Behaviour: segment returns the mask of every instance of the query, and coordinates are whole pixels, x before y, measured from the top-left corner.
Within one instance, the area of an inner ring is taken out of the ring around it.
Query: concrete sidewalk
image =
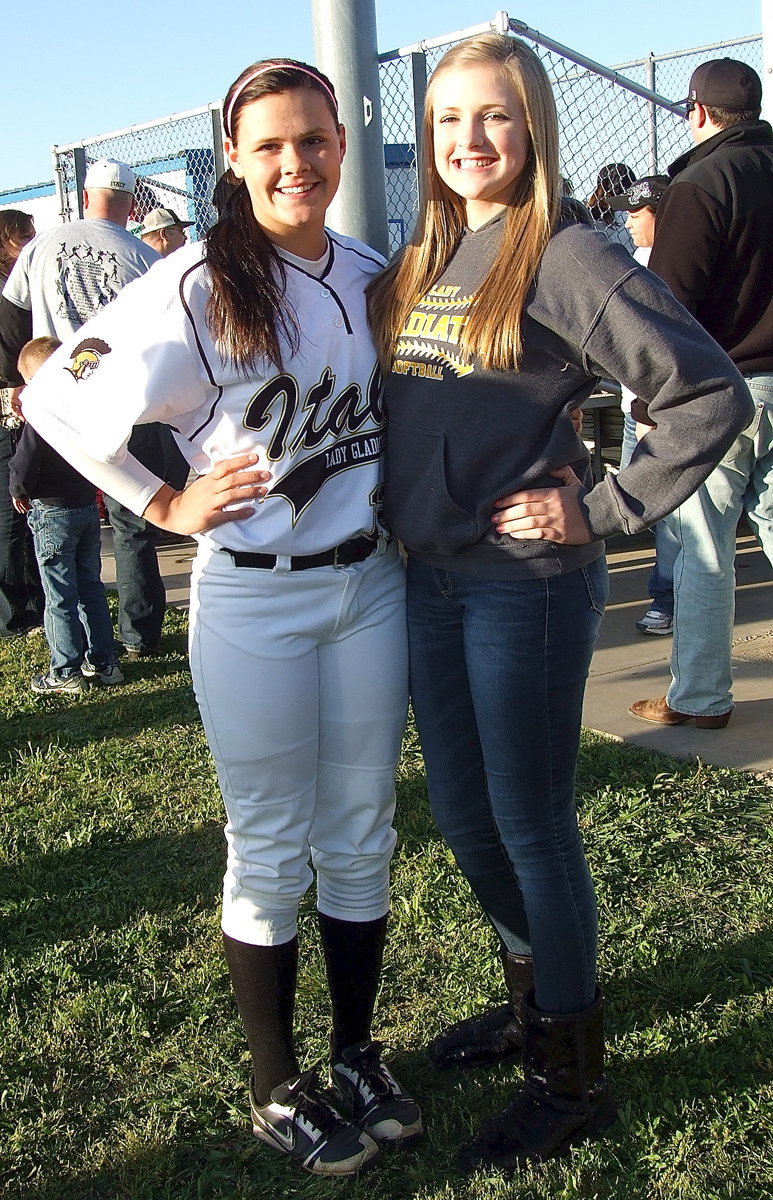
[[[735,711],[725,730],[698,730],[692,725],[665,727],[647,724],[628,715],[628,706],[637,699],[663,696],[668,688],[671,638],[638,634],[634,625],[647,607],[647,582],[654,555],[652,537],[616,538],[609,542],[610,600],[586,691],[584,722],[590,728],[613,735],[626,742],[685,759],[699,758],[708,763],[757,772],[773,772],[773,572],[753,536],[745,533],[738,538],[737,571],[737,607],[734,643]],[[190,539],[179,538],[159,545],[159,557],[170,603],[187,607],[190,569],[196,546]],[[109,586],[115,579],[110,529],[103,531],[103,579]]]
[[[187,608],[189,601],[189,587],[191,566],[196,552],[196,544],[192,539],[177,535],[163,534],[164,541],[157,546],[159,562],[166,589],[168,603]],[[102,579],[106,586],[115,589],[115,564],[113,554],[112,531],[110,527],[102,524]]]
[[[664,696],[669,684],[670,637],[637,634],[635,624],[647,607],[647,579],[655,556],[650,535],[633,538],[617,538],[609,542],[610,600],[585,695],[584,722],[588,727],[611,734],[628,743],[686,759],[699,758],[708,763],[752,771],[773,772],[773,571],[755,539],[747,533],[738,538],[736,563],[737,585],[733,656],[735,709],[726,730],[698,730],[693,724],[671,727],[652,725],[632,717],[627,711],[630,704],[638,699]]]

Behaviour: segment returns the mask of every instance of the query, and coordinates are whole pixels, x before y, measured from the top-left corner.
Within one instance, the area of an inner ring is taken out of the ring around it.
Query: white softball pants
[[[202,546],[194,566],[191,591],[190,654],[194,688],[226,808],[227,871],[224,878],[222,928],[230,938],[256,945],[282,944],[296,935],[298,905],[316,873],[318,910],[337,919],[366,922],[382,917],[389,907],[389,863],[394,847],[394,777],[407,712],[407,659],[403,567],[394,545],[382,553],[348,567],[324,567],[295,572],[236,567],[228,553]]]

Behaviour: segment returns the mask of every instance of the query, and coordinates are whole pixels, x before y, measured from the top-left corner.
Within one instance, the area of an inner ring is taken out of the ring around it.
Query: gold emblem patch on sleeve
[[[89,377],[98,367],[104,355],[111,353],[111,348],[104,340],[97,338],[89,338],[77,344],[70,361],[70,366],[63,368],[68,371],[76,381],[81,381]]]

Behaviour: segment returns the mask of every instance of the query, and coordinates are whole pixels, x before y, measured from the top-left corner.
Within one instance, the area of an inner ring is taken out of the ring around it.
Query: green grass
[[[0,1188],[4,1200],[305,1200],[344,1195],[350,1200],[757,1200],[773,1192],[771,979],[771,785],[741,774],[668,760],[591,735],[584,737],[579,778],[581,821],[601,908],[601,977],[609,1000],[609,1065],[621,1106],[620,1120],[604,1140],[516,1176],[461,1178],[454,1170],[454,1151],[482,1117],[497,1108],[519,1084],[516,1069],[436,1077],[426,1063],[421,1047],[447,1021],[472,1012],[500,992],[491,938],[429,817],[421,757],[409,733],[400,768],[393,913],[377,1023],[399,1075],[423,1103],[427,1133],[413,1149],[384,1154],[379,1166],[354,1181],[332,1183],[307,1177],[251,1138],[246,1113],[247,1058],[221,955],[217,902],[224,859],[219,796],[190,689],[184,654],[185,615],[169,612],[161,657],[127,666],[127,686],[78,698],[36,698],[27,690],[30,675],[47,661],[42,636],[0,644]],[[304,1064],[323,1059],[329,1013],[310,896],[301,915],[303,955],[297,1021]]]

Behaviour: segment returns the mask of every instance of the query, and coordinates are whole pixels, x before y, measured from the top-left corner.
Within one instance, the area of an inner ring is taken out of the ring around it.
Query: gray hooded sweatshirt
[[[659,279],[633,261],[627,251],[582,225],[565,225],[550,239],[527,303],[522,358],[518,371],[484,370],[476,359],[465,360],[459,345],[464,322],[495,256],[502,230],[501,214],[476,231],[466,230],[445,270],[407,318],[386,386],[387,436],[384,521],[410,552],[432,566],[487,578],[547,577],[574,570],[604,553],[603,538],[617,532],[635,534],[670,513],[698,488],[754,413],[744,380],[724,352],[675,299]],[[589,457],[570,420],[570,412],[587,400],[601,377],[616,379],[647,401],[656,427],[639,445],[628,468],[590,488]],[[559,485],[549,472],[569,464],[588,489],[582,495],[583,511],[593,542],[578,546],[499,535],[491,521],[495,500],[518,490]]]

